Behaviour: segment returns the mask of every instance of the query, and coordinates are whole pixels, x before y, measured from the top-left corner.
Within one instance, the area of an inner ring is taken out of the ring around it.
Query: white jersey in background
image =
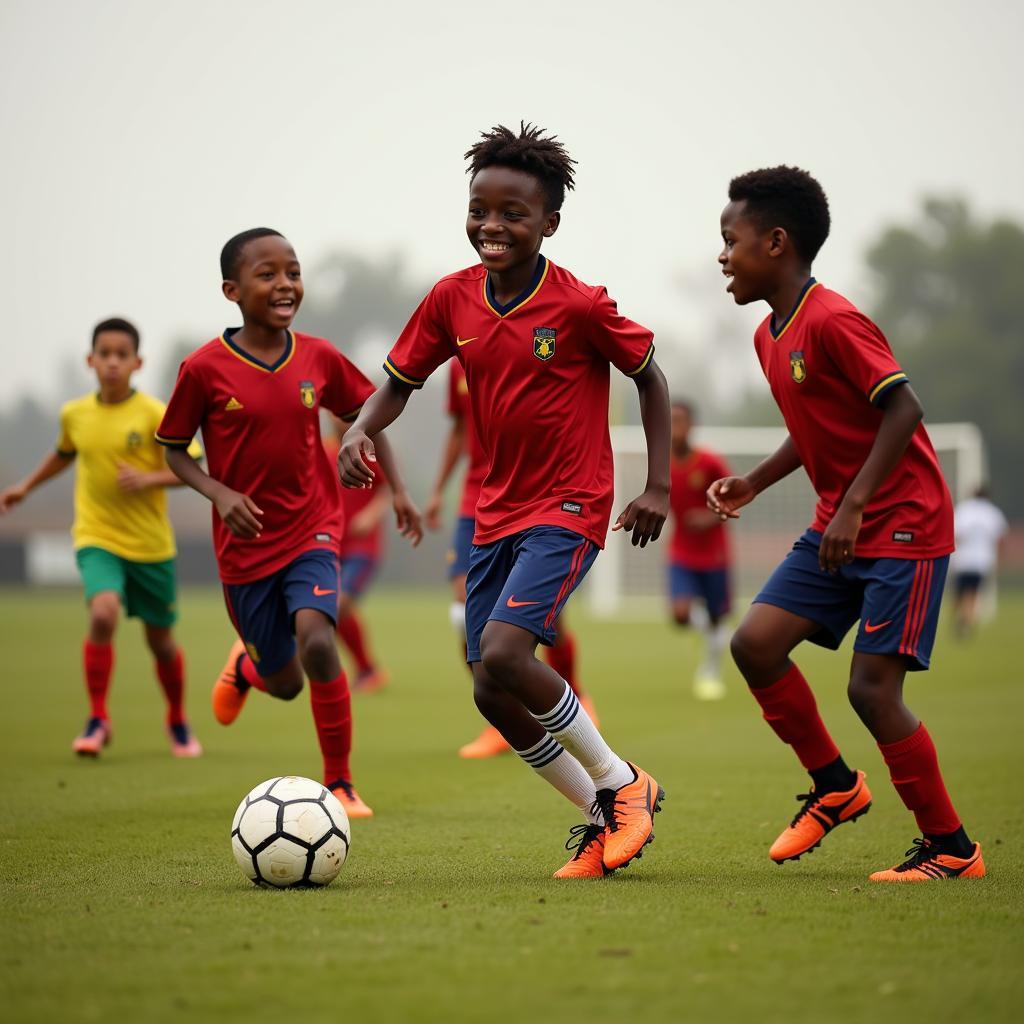
[[[956,549],[951,559],[951,569],[958,573],[978,573],[984,576],[992,572],[996,565],[998,542],[1007,531],[1008,525],[1003,513],[989,499],[976,497],[960,502],[954,509],[954,529]]]

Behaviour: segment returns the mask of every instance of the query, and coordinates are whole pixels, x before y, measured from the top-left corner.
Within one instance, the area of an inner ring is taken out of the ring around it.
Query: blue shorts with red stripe
[[[753,602],[773,605],[817,623],[822,629],[808,639],[821,646],[836,650],[853,624],[860,621],[854,647],[857,652],[907,656],[910,670],[927,670],[935,637],[949,556],[930,559],[858,558],[834,573],[823,572],[817,560],[822,533],[807,529],[773,573]]]
[[[379,564],[376,558],[368,554],[343,555],[340,561],[340,593],[354,599],[360,598],[374,578]]]
[[[554,624],[566,601],[585,576],[597,555],[597,546],[591,541],[561,526],[536,526],[486,545],[473,545],[467,582],[466,622],[468,663],[481,661],[480,641],[486,623],[493,619],[519,626],[536,636],[541,643],[551,646],[555,638]]]
[[[458,516],[452,539],[452,544],[449,554],[448,578],[453,579],[468,574],[475,527],[475,516]]]
[[[702,570],[694,569],[674,562],[669,564],[669,584],[670,596],[673,600],[699,597],[704,601],[709,617],[715,622],[729,614],[731,606],[729,571],[725,568]]]
[[[284,668],[295,654],[294,618],[299,609],[312,608],[322,612],[332,623],[336,623],[339,585],[339,567],[337,557],[329,551],[318,549],[304,553],[270,576],[246,584],[225,584],[223,588],[227,609],[238,634],[245,644],[260,676],[269,677]]]

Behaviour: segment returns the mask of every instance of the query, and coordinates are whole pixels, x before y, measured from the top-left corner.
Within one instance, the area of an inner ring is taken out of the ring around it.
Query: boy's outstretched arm
[[[21,481],[0,492],[0,514],[4,514],[22,501],[33,490],[43,483],[64,471],[74,460],[74,454],[65,455],[57,451],[51,451],[31,473]]]
[[[755,467],[745,476],[731,476],[714,481],[706,492],[707,506],[723,520],[740,518],[739,509],[748,504],[760,493],[799,468],[802,462],[791,436],[787,436],[778,449]]]
[[[385,476],[391,488],[397,528],[402,536],[410,540],[413,547],[417,546],[422,539],[423,529],[420,512],[411,499],[406,489],[390,444],[385,436],[381,435],[376,438],[375,453]]]
[[[345,433],[338,456],[338,468],[342,483],[347,487],[361,488],[369,486],[375,475],[367,464],[376,461],[374,442],[370,439],[393,422],[401,413],[414,389],[389,377],[385,382],[364,404],[356,419]]]
[[[671,425],[671,405],[666,379],[653,357],[642,372],[634,378],[637,386],[648,457],[647,480],[644,493],[629,503],[617,519],[612,529],[632,532],[632,545],[645,547],[648,541],[658,539],[667,518],[669,506],[670,472],[669,465]]]
[[[209,476],[185,448],[168,448],[166,455],[168,466],[181,481],[201,494],[214,504],[223,521],[236,536],[252,539],[260,535],[262,527],[259,517],[264,513],[249,496],[235,491]]]
[[[908,383],[892,389],[884,401],[882,419],[872,447],[864,463],[847,490],[832,519],[823,534],[819,552],[819,562],[822,569],[832,571],[852,562],[856,556],[855,547],[862,521],[864,509],[903,455],[923,417],[923,409],[919,400]]]

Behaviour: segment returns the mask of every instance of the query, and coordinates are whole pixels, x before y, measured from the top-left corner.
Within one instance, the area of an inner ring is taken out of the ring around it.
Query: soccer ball
[[[346,811],[334,795],[322,785],[307,778],[290,776],[270,779],[256,786],[241,802],[232,821],[231,843],[234,856],[243,873],[257,885],[266,884],[279,888],[327,885],[337,876],[346,859],[350,844],[350,828]]]

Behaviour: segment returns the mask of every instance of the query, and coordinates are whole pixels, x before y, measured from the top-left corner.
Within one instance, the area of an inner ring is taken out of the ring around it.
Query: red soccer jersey
[[[674,530],[670,547],[669,558],[671,562],[692,569],[702,571],[725,568],[729,561],[728,539],[725,524],[719,522],[706,529],[695,529],[687,525],[687,516],[696,510],[703,513],[707,512],[706,492],[711,483],[732,473],[724,459],[709,450],[694,448],[682,459],[672,458],[670,499],[674,523]]]
[[[379,463],[373,467],[374,477],[369,488],[341,488],[341,499],[344,521],[344,526],[339,551],[340,557],[365,556],[378,560],[382,555],[384,537],[384,522],[383,517],[372,531],[364,534],[353,533],[353,523],[360,512],[377,497],[379,486],[387,482]],[[336,466],[340,447],[340,439],[336,434],[324,439],[323,446],[332,465]]]
[[[201,429],[210,475],[234,490],[248,494],[262,510],[262,535],[257,539],[236,538],[213,509],[213,537],[221,579],[230,584],[246,583],[268,576],[308,550],[324,548],[337,552],[343,527],[340,487],[337,473],[321,443],[318,414],[321,405],[344,419],[352,419],[375,388],[329,341],[291,332],[285,352],[272,366],[261,363],[233,343],[231,329],[185,358],[156,438],[167,446],[184,446]]]
[[[525,292],[506,306],[497,304],[485,269],[480,264],[446,277],[435,285],[413,315],[385,363],[385,370],[397,380],[419,388],[432,371],[455,354],[466,370],[472,416],[489,465],[476,508],[475,544],[486,544],[537,525],[556,525],[580,534],[601,547],[605,541],[613,495],[613,461],[608,429],[609,363],[631,377],[643,371],[653,355],[652,332],[620,315],[604,288],[585,285],[569,273],[540,257],[534,280]]]
[[[865,462],[877,435],[883,414],[879,403],[889,390],[907,381],[880,329],[846,299],[810,279],[790,317],[777,327],[770,316],[755,330],[755,348],[774,397],[819,499],[812,528],[822,531],[828,526],[846,491]],[[865,510],[855,553],[859,557],[935,558],[953,551],[952,501],[933,448],[923,425],[919,425],[899,462],[879,488]]]
[[[460,517],[475,517],[481,489],[488,467],[486,454],[481,445],[473,420],[465,371],[457,358],[450,359],[448,413],[454,417],[460,418],[464,426],[464,450],[468,461],[458,513]]]

